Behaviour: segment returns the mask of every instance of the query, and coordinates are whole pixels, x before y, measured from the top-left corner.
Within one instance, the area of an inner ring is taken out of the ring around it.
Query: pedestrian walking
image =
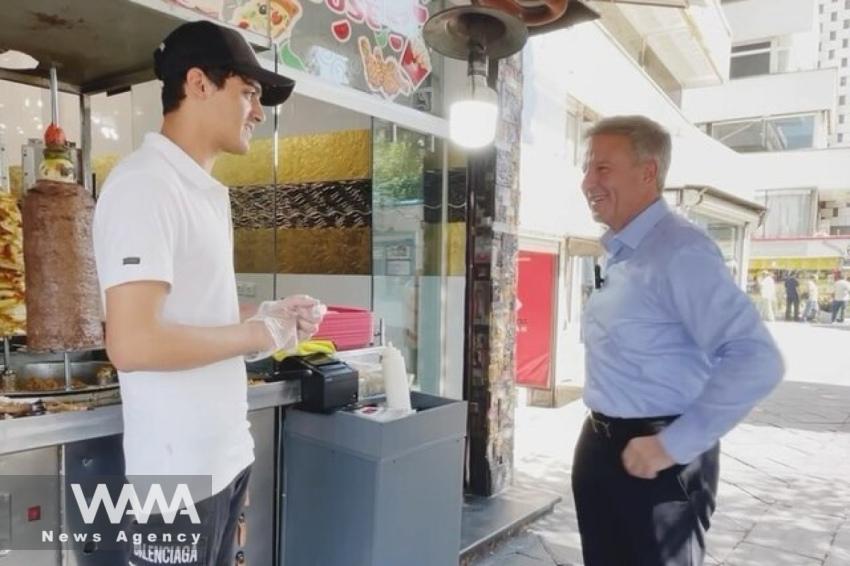
[[[776,288],[775,281],[771,273],[767,271],[763,271],[761,276],[758,281],[761,300],[762,319],[766,321],[773,322],[775,318]]]
[[[850,284],[842,274],[836,274],[833,289],[833,296],[831,322],[843,323],[844,319],[845,311],[847,304],[850,299]]]
[[[806,286],[806,300],[803,318],[807,321],[816,321],[819,311],[819,290],[817,284],[817,277],[814,275],[808,279]]]
[[[785,278],[784,283],[786,297],[785,320],[788,321],[790,320],[799,321],[799,310],[800,300],[798,288],[799,284],[798,280],[794,272],[790,272]]]

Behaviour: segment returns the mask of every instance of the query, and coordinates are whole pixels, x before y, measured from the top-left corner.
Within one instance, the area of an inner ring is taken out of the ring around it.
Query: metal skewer
[[[51,107],[51,119],[53,124],[58,125],[59,123],[59,106],[58,83],[58,74],[55,66],[51,66],[49,72],[50,93]]]
[[[72,388],[71,363],[70,357],[70,353],[66,351],[63,355],[64,366],[65,388],[66,391],[70,391]]]

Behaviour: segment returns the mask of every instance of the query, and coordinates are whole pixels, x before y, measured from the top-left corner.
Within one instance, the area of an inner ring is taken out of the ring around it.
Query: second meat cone
[[[69,351],[99,348],[103,346],[103,336],[100,298],[92,242],[92,227],[94,201],[82,186],[71,183],[40,180],[26,192],[23,207],[24,254],[26,270],[27,344],[29,349],[35,351]]]

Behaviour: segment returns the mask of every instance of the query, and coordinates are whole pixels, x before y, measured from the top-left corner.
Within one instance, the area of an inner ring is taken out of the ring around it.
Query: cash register
[[[338,359],[326,354],[317,353],[305,356],[290,356],[274,363],[271,381],[288,380],[301,380],[301,400],[300,409],[311,412],[329,413],[358,401],[358,375],[357,371]]]

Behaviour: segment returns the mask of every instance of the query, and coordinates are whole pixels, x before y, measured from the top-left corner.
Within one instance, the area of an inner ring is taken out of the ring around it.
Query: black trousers
[[[146,525],[133,521],[127,530],[129,539],[126,550],[126,565],[131,566],[155,566],[167,564],[185,564],[195,566],[231,566],[236,563],[236,535],[239,519],[245,503],[251,470],[250,466],[244,470],[225,488],[216,494],[197,503],[196,508],[201,525],[193,525],[181,514],[173,524],[165,524],[161,515],[152,515]],[[153,536],[160,542],[164,535],[171,535],[172,542],[147,543],[147,536]],[[145,540],[140,544],[134,544],[133,535],[140,535]],[[177,543],[178,535],[184,535],[186,542]]]
[[[793,298],[793,296],[786,298],[786,305],[785,320],[799,320],[799,311],[800,301],[798,296]],[[793,311],[793,319],[792,316],[792,309]]]
[[[703,564],[705,549],[705,537],[715,505],[719,470],[719,444],[715,446],[687,465],[676,465],[663,471],[653,480],[640,479],[628,474],[622,464],[621,454],[632,437],[656,434],[668,421],[647,421],[635,419],[611,419],[604,426],[596,425],[589,418],[585,423],[575,451],[572,480],[585,566],[697,566]]]

